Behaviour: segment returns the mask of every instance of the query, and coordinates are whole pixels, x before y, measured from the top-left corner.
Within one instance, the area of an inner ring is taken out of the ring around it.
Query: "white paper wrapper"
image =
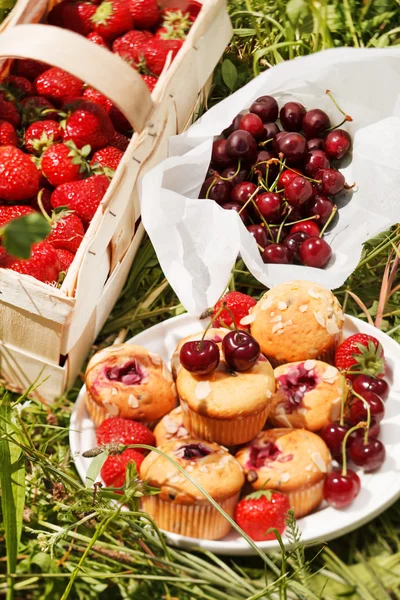
[[[356,267],[365,241],[400,220],[400,49],[351,49],[341,48],[282,63],[259,76],[246,86],[211,109],[183,134],[170,139],[170,157],[147,174],[142,181],[141,198],[143,223],[154,245],[163,271],[186,309],[196,315],[215,303],[225,288],[236,257],[240,253],[248,268],[259,281],[269,287],[294,279],[309,279],[331,289],[339,287]],[[267,265],[263,263],[254,239],[247,231],[236,212],[224,210],[213,201],[197,198],[210,161],[212,142],[240,111],[245,111],[258,96],[272,94],[281,105],[290,100],[300,101],[308,108],[321,108],[330,115],[332,123],[340,122],[341,115],[326,94],[327,89],[331,90],[339,104],[354,120],[346,126],[353,139],[352,162],[341,170],[350,184],[356,182],[357,186],[351,198],[336,198],[339,206],[339,220],[327,237],[335,254],[325,270],[293,265]]]

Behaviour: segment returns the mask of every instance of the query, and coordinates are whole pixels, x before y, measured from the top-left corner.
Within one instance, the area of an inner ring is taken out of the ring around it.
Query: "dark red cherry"
[[[370,410],[371,418],[374,418],[375,422],[378,423],[383,419],[385,411],[384,404],[381,398],[373,392],[369,391],[363,391],[362,396],[369,406]],[[356,397],[351,397],[349,403],[349,410],[347,415],[347,419],[350,424],[354,425],[362,421],[367,421],[367,410],[363,401]]]
[[[277,101],[271,96],[266,95],[258,98],[250,107],[250,113],[253,113],[260,117],[263,122],[266,123],[276,121],[278,114],[279,109]]]
[[[280,195],[275,193],[268,192],[260,194],[256,197],[255,202],[258,209],[262,215],[268,223],[279,223],[281,214],[282,204],[282,199]]]
[[[222,344],[222,348],[226,362],[230,368],[236,371],[245,371],[251,368],[258,360],[260,353],[260,346],[253,336],[245,332],[239,331],[230,331],[223,339]]]
[[[309,177],[313,178],[319,169],[330,169],[330,163],[328,158],[325,152],[321,150],[310,150],[306,156],[304,163],[304,168],[305,172]]]
[[[313,193],[313,188],[311,184],[308,180],[300,176],[294,178],[285,186],[284,191],[285,197],[288,203],[293,206],[297,207],[302,205],[306,202],[312,197]]]
[[[263,122],[259,116],[253,113],[249,113],[244,115],[240,121],[239,125],[239,129],[247,131],[256,139],[260,140],[265,139],[265,132]]]
[[[314,237],[319,236],[320,232],[320,227],[312,220],[307,221],[303,221],[295,224],[291,226],[290,233],[291,234],[302,232],[306,233],[309,237]]]
[[[279,131],[274,137],[272,144],[272,146],[275,151],[275,152],[279,152],[279,143],[283,138],[285,136],[289,133],[285,131]]]
[[[280,113],[280,120],[282,125],[286,131],[300,131],[302,127],[303,120],[306,113],[305,107],[301,104],[297,102],[288,102],[281,108]]]
[[[267,161],[269,161],[273,158],[276,158],[276,153],[266,150],[262,150],[258,152],[254,168],[261,173],[264,180],[266,178],[267,166]],[[268,166],[268,182],[272,182],[278,174],[279,170],[279,164],[270,163]]]
[[[218,179],[213,178],[215,177],[210,177],[204,182],[200,192],[199,198],[203,199],[207,198],[215,201],[219,204],[222,204],[229,201],[230,197],[231,190],[231,186],[229,182]]]
[[[385,379],[379,378],[375,378],[369,375],[361,374],[354,378],[352,382],[352,386],[355,392],[363,396],[365,391],[373,392],[379,396],[382,400],[387,399],[389,392],[389,386]]]
[[[284,241],[284,245],[288,247],[292,251],[294,258],[297,262],[300,261],[299,249],[301,245],[304,241],[310,237],[307,233],[300,231],[289,235]]]
[[[386,453],[385,448],[381,441],[377,439],[371,438],[368,439],[367,443],[364,443],[364,439],[361,437],[355,440],[354,440],[350,447],[349,453],[352,460],[356,465],[363,467],[365,472],[372,472],[379,468],[384,462]]]
[[[307,153],[307,145],[305,137],[299,133],[286,133],[277,140],[277,145],[278,151],[282,153],[287,160],[292,163],[297,163],[303,160]],[[274,138],[276,139],[280,134]]]
[[[287,237],[289,233],[288,229],[287,227],[283,227],[283,228],[279,234],[279,229],[281,228],[277,227],[270,228],[270,231],[267,232],[268,237],[271,241],[273,243],[277,243],[278,235],[279,235],[279,239],[279,243],[281,244]]]
[[[245,225],[249,224],[250,222],[249,216],[247,211],[241,204],[233,202],[229,202],[227,203],[222,205],[222,207],[226,210],[232,210],[238,213],[241,219]]]
[[[296,170],[291,170],[287,169],[282,172],[278,180],[278,189],[286,188],[284,187],[293,179],[297,176],[302,174],[300,171]]]
[[[220,353],[218,345],[214,342],[210,340],[202,340],[200,341],[191,341],[184,343],[180,351],[180,362],[185,369],[198,375],[207,374],[214,370],[218,365],[220,361]]]
[[[239,129],[239,124],[241,119],[243,115],[240,112],[234,119],[229,127],[223,130],[222,135],[226,138],[227,138],[235,131]]]
[[[348,469],[346,475],[344,475],[340,472],[333,472],[327,474],[324,484],[324,497],[328,504],[336,508],[343,508],[352,503],[359,493],[361,485],[359,478],[355,472]]]
[[[324,141],[324,147],[325,151],[329,157],[335,160],[339,160],[345,156],[348,152],[350,148],[351,144],[351,139],[349,134],[344,130],[340,129],[336,129],[328,133]]]
[[[318,187],[322,193],[322,194],[330,196],[338,193],[343,190],[345,183],[345,179],[343,175],[338,171],[334,169],[330,168],[328,169],[323,169],[319,171],[315,174],[315,179],[322,180]]]
[[[274,138],[279,132],[279,128],[277,124],[273,122],[267,122],[269,123],[264,123],[264,140],[270,140]],[[272,142],[267,146],[272,146]]]
[[[320,437],[324,440],[330,451],[333,458],[339,460],[340,463],[342,460],[342,445],[346,434],[349,428],[338,423],[331,423],[324,428],[320,433]]]
[[[324,140],[321,138],[314,138],[307,140],[307,147],[309,151],[314,150],[324,150]]]
[[[227,140],[226,149],[228,156],[235,159],[245,161],[243,162],[252,163],[256,159],[257,153],[257,144],[253,136],[249,132],[241,130],[237,130],[230,135]]]
[[[332,255],[332,250],[328,243],[324,239],[317,237],[311,237],[304,241],[299,250],[300,259],[303,265],[318,268],[324,268],[328,263]]]
[[[323,111],[319,109],[313,109],[305,113],[302,124],[304,134],[308,139],[320,137],[331,125],[330,120],[327,114]]]
[[[318,224],[322,226],[327,222],[333,210],[334,206],[333,202],[324,196],[317,193],[308,203],[306,207],[306,211],[309,216],[318,216]]]
[[[231,201],[243,205],[249,200],[250,196],[254,194],[258,186],[251,182],[245,181],[240,183],[233,188],[231,192]]]
[[[267,246],[262,254],[262,258],[264,263],[278,264],[293,264],[293,254],[291,250],[286,246],[282,243],[274,243]]]
[[[227,154],[226,149],[227,139],[218,139],[213,142],[211,161],[219,167],[224,168],[232,164],[232,159]]]
[[[371,419],[370,427],[368,434],[369,438],[373,438],[375,439],[379,437],[380,431],[380,424],[375,421],[375,419]],[[360,438],[364,439],[365,433],[364,428],[358,428],[351,433],[349,437],[348,444],[349,447],[355,440]]]
[[[233,166],[225,169],[221,172],[221,177],[225,179],[229,179],[229,183],[233,186],[235,186],[240,183],[244,181],[248,175],[248,170],[242,169],[237,173],[237,166]]]
[[[264,248],[266,247],[268,243],[268,239],[267,234],[264,228],[260,225],[253,224],[248,226],[247,227],[248,231],[250,232],[255,239],[257,243],[260,247]]]

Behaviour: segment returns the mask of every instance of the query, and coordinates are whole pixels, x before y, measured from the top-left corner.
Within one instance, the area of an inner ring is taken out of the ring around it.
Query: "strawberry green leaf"
[[[45,239],[51,233],[51,226],[43,216],[37,213],[33,213],[14,220],[7,224],[4,228],[0,229],[0,234],[2,238],[2,243],[8,254],[24,259],[30,258],[32,245]]]
[[[260,490],[250,494],[245,497],[247,499],[259,499],[263,497],[266,497],[268,501],[271,501],[271,499],[273,491],[271,490]]]
[[[88,469],[86,476],[85,483],[85,487],[90,488],[95,482],[101,470],[109,455],[108,451],[103,451],[94,458],[93,459]]]

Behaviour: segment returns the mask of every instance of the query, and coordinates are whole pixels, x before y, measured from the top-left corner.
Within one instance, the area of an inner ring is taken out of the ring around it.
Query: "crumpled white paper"
[[[400,220],[400,49],[353,49],[343,48],[326,51],[280,64],[264,73],[207,112],[183,134],[170,139],[170,157],[149,172],[142,180],[141,197],[143,223],[155,248],[163,271],[188,312],[197,315],[216,302],[226,286],[236,258],[239,252],[248,268],[259,281],[269,287],[294,279],[312,280],[331,289],[339,287],[356,267],[365,241]],[[224,210],[213,201],[197,198],[209,164],[213,138],[232,122],[237,113],[248,108],[257,97],[266,94],[273,94],[280,106],[290,100],[300,101],[308,108],[321,108],[330,115],[332,123],[340,122],[342,117],[326,94],[327,89],[331,90],[339,104],[354,120],[346,126],[353,139],[352,162],[341,170],[350,184],[356,181],[357,185],[349,203],[345,197],[339,203],[339,220],[326,239],[332,245],[334,256],[325,270],[293,265],[264,265],[254,239],[248,232],[235,212]]]

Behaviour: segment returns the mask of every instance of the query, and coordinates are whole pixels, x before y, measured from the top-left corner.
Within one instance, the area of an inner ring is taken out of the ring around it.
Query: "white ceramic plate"
[[[362,483],[361,492],[353,504],[346,509],[338,510],[325,506],[314,513],[299,520],[303,541],[307,543],[328,541],[351,531],[366,523],[381,513],[400,497],[400,345],[383,333],[360,320],[347,315],[345,323],[345,337],[357,332],[369,333],[379,339],[383,345],[388,366],[387,379],[391,387],[390,396],[386,403],[386,414],[381,426],[380,438],[386,447],[387,455],[386,460],[379,471],[373,474],[359,473]],[[183,338],[202,329],[207,324],[185,314],[160,323],[132,338],[129,342],[143,346],[160,355],[168,363],[178,342]],[[83,452],[96,446],[95,428],[87,413],[85,406],[86,390],[82,386],[70,423],[70,444],[73,457],[80,476],[84,481],[90,460],[82,457]],[[201,548],[223,555],[244,555],[253,553],[252,547],[235,532],[231,532],[226,538],[219,541],[201,540],[165,532],[170,544],[188,549]],[[266,550],[279,549],[277,541],[259,542],[260,547]]]

